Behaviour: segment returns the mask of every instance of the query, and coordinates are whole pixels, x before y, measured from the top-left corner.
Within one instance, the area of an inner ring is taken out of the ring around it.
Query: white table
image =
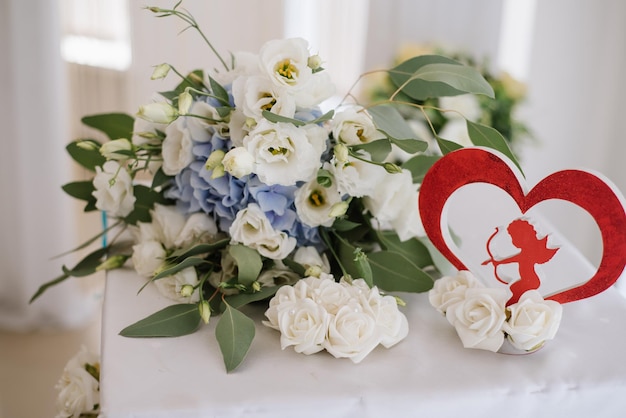
[[[358,365],[346,359],[336,359],[324,352],[307,356],[280,349],[279,333],[260,324],[263,309],[256,309],[257,334],[246,360],[234,373],[227,374],[214,336],[215,320],[193,335],[170,339],[135,339],[118,336],[121,329],[171,303],[149,286],[137,296],[143,281],[130,270],[119,270],[108,274],[103,319],[101,392],[102,418],[294,417],[376,417],[399,416],[440,417],[595,417],[626,417],[626,300],[614,288],[584,301],[565,305],[562,323],[556,339],[533,355],[513,356],[463,348],[453,328],[428,303],[426,295],[401,295],[408,305],[403,310],[409,319],[410,333],[403,342],[389,350],[379,347]]]

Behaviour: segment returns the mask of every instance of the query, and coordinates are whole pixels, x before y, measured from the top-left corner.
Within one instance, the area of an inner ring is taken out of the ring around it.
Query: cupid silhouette
[[[497,267],[502,264],[517,263],[519,271],[520,279],[514,282],[510,285],[512,296],[507,303],[507,306],[517,302],[523,293],[528,290],[537,289],[540,285],[540,279],[535,270],[535,265],[545,263],[552,259],[559,248],[547,248],[547,241],[548,237],[538,238],[535,230],[532,224],[525,220],[521,219],[516,219],[509,224],[507,231],[511,238],[513,245],[521,250],[519,253],[501,260],[496,260],[491,253],[490,245],[492,240],[499,233],[499,228],[497,227],[486,243],[486,249],[490,258],[482,263],[482,265],[493,264],[494,268],[494,275],[498,281],[505,284],[509,284],[500,278],[497,272]]]

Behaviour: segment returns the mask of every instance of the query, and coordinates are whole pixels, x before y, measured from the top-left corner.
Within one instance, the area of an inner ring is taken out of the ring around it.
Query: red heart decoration
[[[562,303],[566,303],[593,296],[607,289],[614,284],[623,272],[626,265],[626,214],[624,200],[608,182],[589,172],[580,170],[565,170],[553,173],[542,180],[527,193],[521,183],[522,175],[505,156],[495,151],[482,148],[463,148],[447,154],[436,162],[426,175],[421,186],[419,196],[419,211],[425,231],[434,246],[459,270],[468,270],[465,266],[451,250],[444,238],[443,227],[447,227],[444,217],[444,206],[452,193],[461,187],[473,183],[485,183],[493,185],[503,190],[513,198],[523,214],[533,206],[543,201],[554,199],[570,202],[586,210],[594,219],[600,231],[603,245],[603,253],[597,272],[586,282],[578,286],[544,297]]]

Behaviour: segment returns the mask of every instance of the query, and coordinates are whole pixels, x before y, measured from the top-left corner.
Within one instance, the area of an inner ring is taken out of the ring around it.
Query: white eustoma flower
[[[178,174],[181,170],[189,165],[193,161],[194,157],[192,151],[192,142],[190,133],[186,126],[185,118],[181,118],[167,127],[165,131],[166,136],[162,144],[162,151],[163,163],[162,168],[164,173],[171,176]]]
[[[149,240],[137,243],[132,248],[132,260],[135,271],[141,276],[146,277],[153,277],[154,273],[160,269],[166,257],[166,252],[161,243],[155,240]]]
[[[483,349],[495,352],[499,350],[504,341],[503,325],[506,319],[505,304],[510,296],[510,290],[503,288],[468,288],[465,293],[465,298],[461,301],[447,307],[446,318],[455,328],[465,348]]]
[[[93,367],[99,374],[99,356],[89,352],[82,345],[79,352],[69,360],[65,367],[62,375],[55,387],[59,392],[57,399],[57,413],[56,418],[77,418],[83,413],[97,413],[99,402],[99,380],[87,371],[86,366]]]
[[[349,107],[337,113],[332,121],[332,127],[333,137],[337,140],[348,145],[358,145],[372,142],[386,137],[375,127],[372,117],[363,109],[359,107]]]
[[[369,312],[363,310],[359,303],[354,302],[342,306],[330,320],[327,338],[324,343],[324,348],[332,355],[337,358],[348,358],[355,363],[358,363],[366,357],[380,342],[380,333],[375,320]]]
[[[259,55],[261,68],[274,84],[286,87],[298,106],[305,107],[313,107],[333,94],[334,88],[327,73],[323,71],[314,74],[309,64],[309,54],[307,41],[301,38],[268,41],[261,49]]]
[[[311,78],[313,74],[312,70],[308,65],[309,54],[307,41],[301,38],[272,40],[265,43],[261,48],[259,52],[259,56],[261,67],[265,74],[268,75],[274,84],[294,89],[302,89]]]
[[[308,125],[299,127],[286,123],[271,123],[264,119],[244,138],[243,143],[249,153],[254,156],[256,167],[255,172],[263,183],[267,184],[294,185],[299,181],[309,181],[315,176],[320,165],[320,159],[326,145],[325,129],[315,125]]]
[[[133,189],[132,180],[127,170],[115,161],[111,160],[106,162],[102,167],[96,167],[96,174],[93,180],[93,184],[95,189],[92,194],[97,199],[96,206],[99,210],[105,211],[109,215],[113,217],[122,217],[126,216],[132,212],[136,199],[133,193]]]
[[[280,341],[282,350],[292,345],[296,352],[309,355],[321,351],[324,344],[330,316],[324,308],[311,299],[307,298],[297,300],[292,304],[278,309],[277,316],[277,320],[278,328],[281,333]]]
[[[257,204],[249,204],[246,208],[238,212],[229,230],[230,235],[233,243],[240,243],[258,251],[261,255],[271,259],[282,260],[294,250],[297,242],[295,238],[289,236],[284,232],[274,230],[269,220]]]
[[[226,86],[233,83],[237,79],[243,77],[262,73],[261,72],[258,55],[247,51],[240,51],[233,53],[233,59],[234,67],[228,71],[222,71],[219,68],[211,73],[211,77],[223,86]]]
[[[294,201],[297,213],[301,221],[305,224],[312,227],[320,226],[331,226],[335,219],[330,213],[333,206],[341,201],[341,197],[334,182],[330,187],[324,187],[319,184],[315,178],[297,189]]]
[[[157,238],[168,250],[176,247],[175,243],[184,227],[187,221],[185,215],[178,211],[176,206],[170,206],[155,204],[153,209],[150,212],[152,218],[153,230],[150,232],[156,234]]]
[[[162,142],[157,133],[157,130],[163,132],[168,125],[151,122],[141,118],[134,118],[133,133],[131,141],[135,146],[141,146],[147,144],[154,145],[158,145]]]
[[[261,75],[237,78],[233,83],[232,92],[234,99],[236,105],[242,109],[245,116],[259,122],[263,117],[262,115],[263,109],[276,114],[290,118],[294,117],[296,110],[296,105],[293,97],[289,95],[285,87],[274,84],[267,76]]]
[[[445,314],[448,306],[461,301],[465,298],[465,293],[467,289],[477,287],[485,287],[469,270],[463,270],[452,276],[444,276],[438,279],[434,283],[433,288],[429,291],[428,296],[430,304],[440,313]]]
[[[193,141],[200,142],[207,142],[211,140],[215,129],[221,132],[227,125],[226,123],[219,123],[213,122],[213,120],[217,121],[222,120],[217,111],[214,107],[203,101],[194,101],[188,114],[197,115],[195,116],[185,118],[185,122],[191,138]]]
[[[250,174],[254,171],[255,165],[254,156],[244,147],[235,147],[228,151],[222,159],[222,164],[226,172],[237,178],[241,178]]]
[[[160,294],[174,301],[181,303],[194,303],[200,300],[198,288],[194,289],[190,296],[186,296],[180,293],[184,286],[190,286],[197,287],[198,285],[198,280],[195,268],[189,267],[172,275],[158,279],[153,282]]]
[[[183,226],[173,243],[176,248],[184,248],[194,244],[206,243],[210,241],[219,234],[215,220],[211,217],[204,213],[195,213],[187,217]]]
[[[347,156],[345,161],[340,161],[334,157],[330,163],[325,164],[325,168],[329,170],[333,175],[339,193],[355,197],[361,197],[373,194],[376,186],[387,173],[383,167],[355,158],[351,156]],[[370,155],[364,151],[359,151],[359,157],[370,160]]]
[[[400,173],[392,174],[385,172],[382,174],[372,193],[364,198],[364,205],[381,225],[390,225],[403,241],[413,237],[424,235],[423,228],[419,215],[418,202],[417,185],[413,184],[411,174],[408,170],[404,170]]]
[[[536,290],[531,290],[526,292],[522,295],[517,303],[507,306],[510,313],[510,318],[503,325],[504,332],[507,334],[507,338],[515,348],[528,351],[536,349],[543,345],[545,341],[554,338],[559,327],[562,316],[562,305],[557,302],[550,300],[544,300],[540,293]]]

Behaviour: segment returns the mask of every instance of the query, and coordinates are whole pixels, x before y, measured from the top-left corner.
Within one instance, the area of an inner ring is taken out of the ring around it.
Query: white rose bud
[[[254,168],[255,161],[253,156],[243,147],[235,147],[226,153],[222,161],[223,166],[225,171],[237,178],[241,178],[252,173]]]
[[[224,151],[219,149],[214,151],[209,155],[205,164],[205,169],[208,170],[212,170],[222,164],[223,159],[225,155]]]
[[[201,317],[205,324],[208,324],[210,319],[211,314],[210,307],[208,301],[205,300],[198,304],[199,313]]]
[[[106,159],[111,160],[116,160],[121,161],[126,160],[130,158],[129,152],[132,151],[132,145],[129,140],[124,138],[120,138],[104,143],[100,148],[100,152]]]
[[[137,116],[148,121],[155,123],[168,124],[177,119],[179,114],[176,108],[165,102],[155,102],[157,103],[152,103],[141,106],[138,111]]]

